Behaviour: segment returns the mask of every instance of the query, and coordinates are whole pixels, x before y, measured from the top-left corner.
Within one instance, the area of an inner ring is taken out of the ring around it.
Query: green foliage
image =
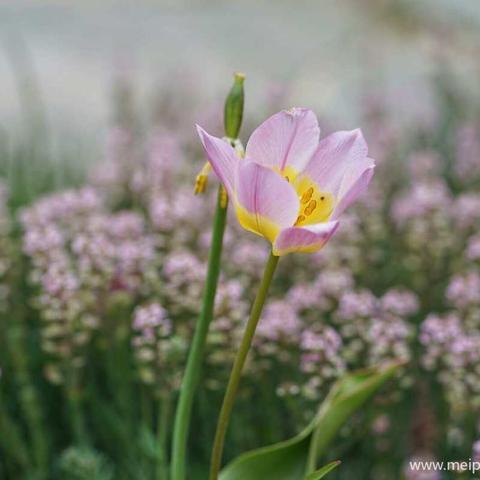
[[[339,461],[335,461],[328,464],[316,471],[308,475],[305,479],[306,480],[319,480],[324,477],[330,472],[339,466],[341,462]]]
[[[344,422],[374,394],[384,383],[394,375],[400,365],[396,364],[391,364],[376,368],[349,374],[337,381],[320,407],[317,414],[308,426],[294,438],[249,452],[242,455],[232,462],[221,473],[220,480],[242,480],[247,478],[251,480],[302,480],[305,474],[309,457],[318,458],[325,454],[326,449]]]
[[[114,479],[113,468],[103,455],[91,449],[84,447],[71,447],[63,452],[58,462],[58,466],[61,478],[65,480],[110,480]]]

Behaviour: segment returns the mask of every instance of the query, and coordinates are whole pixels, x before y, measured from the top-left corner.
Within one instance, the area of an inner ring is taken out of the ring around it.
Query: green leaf
[[[364,404],[385,382],[393,376],[401,365],[397,363],[388,363],[369,369],[351,373],[346,375],[335,383],[310,424],[296,436],[288,440],[269,446],[260,448],[241,455],[234,460],[223,469],[220,476],[220,480],[288,480],[305,480],[307,462],[311,448],[313,437],[314,452],[310,452],[316,459],[325,453],[326,449],[340,428],[350,416]]]
[[[328,446],[338,431],[348,418],[353,414],[389,379],[396,373],[402,364],[400,363],[388,363],[375,368],[354,372],[344,377],[335,383],[327,397],[321,406],[315,418],[312,422],[312,435],[315,439],[316,458],[324,454]]]
[[[305,480],[319,480],[322,478],[335,468],[340,465],[341,461],[335,461],[326,465],[320,469],[310,474],[305,477]]]

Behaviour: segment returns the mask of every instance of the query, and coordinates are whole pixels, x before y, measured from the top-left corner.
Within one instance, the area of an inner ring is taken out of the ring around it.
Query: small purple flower
[[[419,307],[418,297],[412,292],[404,289],[390,289],[381,299],[382,308],[391,313],[401,316],[408,316],[417,312]]]
[[[300,341],[300,348],[302,352],[301,361],[301,370],[306,373],[318,373],[323,372],[325,377],[334,376],[345,369],[345,365],[341,357],[341,348],[343,345],[342,339],[335,329],[326,326],[316,331],[310,329],[303,332]]]
[[[399,226],[403,226],[409,220],[413,218],[423,217],[439,209],[444,210],[445,206],[452,205],[451,195],[445,183],[439,179],[434,181],[415,183],[409,191],[395,200],[392,209],[392,216],[394,220]]]
[[[163,337],[169,336],[172,332],[172,324],[165,309],[157,303],[152,303],[145,306],[140,306],[135,309],[133,320],[133,329],[147,338],[152,338],[154,330],[158,331],[160,336]]]
[[[340,299],[338,314],[343,320],[353,320],[357,317],[369,317],[374,315],[378,301],[372,293],[364,289],[364,291],[354,292],[345,292]]]
[[[474,261],[476,260],[480,260],[480,235],[475,235],[470,238],[468,242],[466,253],[467,258]]]
[[[478,305],[480,301],[480,274],[474,270],[465,274],[454,275],[450,282],[447,289],[447,297],[452,304],[459,308],[465,308],[471,305]]]
[[[480,194],[476,193],[466,193],[461,195],[455,200],[453,208],[455,212],[455,220],[458,226],[462,229],[474,228],[476,226],[480,223]]]
[[[257,335],[259,340],[273,342],[284,341],[297,344],[300,326],[300,321],[294,309],[290,304],[282,300],[276,300],[267,305],[262,320],[259,324],[257,330]]]

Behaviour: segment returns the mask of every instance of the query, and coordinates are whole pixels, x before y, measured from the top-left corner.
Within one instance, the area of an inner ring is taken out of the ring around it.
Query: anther
[[[200,174],[196,177],[194,193],[197,194],[203,193],[205,191],[208,180],[208,176]]]
[[[311,186],[309,189],[304,192],[301,198],[301,203],[305,204],[309,202],[313,194],[313,189]]]
[[[194,190],[195,194],[199,194],[204,192],[206,188],[208,180],[208,175],[211,169],[211,166],[209,162],[206,162],[203,167],[199,174],[197,176],[195,180],[195,188]]]
[[[220,205],[223,209],[227,208],[228,204],[228,195],[226,190],[224,186],[222,184],[220,194]]]
[[[317,203],[315,200],[311,200],[310,202],[304,210],[304,214],[308,216],[314,211],[317,205]]]

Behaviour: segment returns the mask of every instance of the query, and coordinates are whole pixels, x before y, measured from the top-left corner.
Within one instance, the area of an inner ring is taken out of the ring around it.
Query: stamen
[[[207,175],[199,174],[196,178],[195,183],[194,194],[199,194],[204,192],[206,188],[208,180],[208,176]]]
[[[312,214],[315,209],[317,205],[317,203],[315,200],[311,200],[310,202],[304,210],[304,214],[308,216]]]
[[[294,179],[294,183],[293,184],[297,191],[300,204],[299,213],[295,223],[296,226],[307,224],[312,224],[324,221],[328,219],[331,213],[331,205],[332,201],[329,193],[320,191],[317,188],[315,184],[305,179],[301,179],[301,183]]]
[[[314,192],[314,191],[313,187],[310,187],[309,189],[304,192],[301,198],[301,203],[304,204],[308,203],[310,200]]]
[[[221,208],[227,208],[228,204],[228,195],[226,190],[224,186],[222,184],[220,194],[220,204]]]
[[[195,191],[194,189],[195,194],[199,194],[204,192],[206,188],[208,180],[208,175],[211,169],[211,166],[209,162],[206,162],[203,167],[199,174],[197,176],[195,180]]]

